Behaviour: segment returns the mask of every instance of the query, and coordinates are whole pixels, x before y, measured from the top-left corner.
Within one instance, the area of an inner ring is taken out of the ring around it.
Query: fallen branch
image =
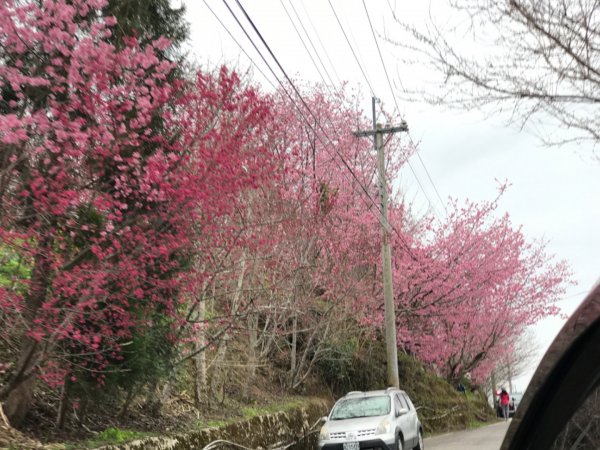
[[[221,444],[226,444],[243,449],[244,450],[254,450],[252,449],[244,446],[230,441],[224,440],[217,440],[210,443],[201,450],[210,450],[216,448]]]
[[[449,410],[447,410],[441,414],[436,416],[430,417],[424,417],[425,420],[438,420],[447,416],[459,409],[459,405],[455,406]],[[437,411],[435,410],[427,407],[423,407],[424,409],[428,409],[433,411]]]
[[[11,428],[11,427],[3,411],[3,408],[1,402],[0,404],[0,415],[4,424],[4,427],[7,428]]]

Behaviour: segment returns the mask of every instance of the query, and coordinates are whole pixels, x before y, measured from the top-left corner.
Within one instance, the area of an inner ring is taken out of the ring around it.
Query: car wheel
[[[413,450],[424,450],[424,444],[422,431],[419,430],[418,437],[418,443],[414,448]]]
[[[396,438],[396,449],[399,450],[404,450],[404,446],[402,436],[399,434]]]

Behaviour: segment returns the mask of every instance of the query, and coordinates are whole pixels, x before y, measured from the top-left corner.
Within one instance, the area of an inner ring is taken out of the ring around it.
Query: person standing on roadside
[[[510,396],[506,390],[503,387],[501,391],[498,395],[499,395],[499,402],[502,412],[503,418],[506,420],[504,421],[508,420],[509,416],[509,410]]]

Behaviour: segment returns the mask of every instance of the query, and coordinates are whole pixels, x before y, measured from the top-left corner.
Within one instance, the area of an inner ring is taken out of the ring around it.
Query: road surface
[[[446,434],[425,439],[424,446],[426,450],[499,450],[501,444],[510,422],[501,422],[495,424],[476,429]]]

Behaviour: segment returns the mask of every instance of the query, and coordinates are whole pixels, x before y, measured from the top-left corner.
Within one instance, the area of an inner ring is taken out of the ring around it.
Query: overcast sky
[[[434,89],[440,75],[427,71],[422,64],[407,63],[405,52],[380,37],[399,38],[391,10],[408,22],[421,26],[432,14],[435,20],[447,21],[446,0],[402,2],[391,0],[366,0],[366,4],[399,106],[398,116],[408,121],[412,138],[419,142],[419,153],[424,164],[414,155],[410,167],[405,167],[395,182],[417,206],[419,211],[435,210],[443,218],[444,210],[438,197],[491,201],[497,193],[498,180],[508,180],[511,186],[500,202],[500,209],[509,213],[515,225],[522,225],[527,237],[548,239],[550,252],[569,262],[578,285],[571,288],[560,305],[566,314],[571,314],[600,275],[600,234],[597,229],[600,222],[600,164],[591,157],[592,149],[584,146],[543,147],[535,135],[506,124],[506,118],[477,111],[459,112],[425,104],[402,101],[403,89]],[[337,20],[328,0],[293,0],[293,7],[288,0],[239,0],[244,7],[286,72],[293,78],[314,81],[346,81],[364,97],[363,109],[369,118],[372,93],[381,100],[389,112],[396,109],[363,4],[362,0],[331,0]],[[269,91],[277,81],[243,33],[221,0],[187,0],[186,4],[191,30],[190,57],[207,68],[222,64],[237,67],[240,71],[253,70],[253,79]],[[534,329],[544,352],[564,322],[563,318],[546,319]],[[234,0],[227,0],[279,77],[283,76],[243,17]],[[517,381],[518,390],[525,389],[533,369]],[[286,8],[304,39],[303,44],[286,13]],[[208,9],[206,2],[225,26],[226,30]],[[310,58],[304,44],[308,47],[319,70]],[[244,51],[234,42],[226,29],[235,37]],[[429,178],[424,165],[437,189],[437,194]],[[346,36],[341,31],[338,20],[342,23]],[[310,36],[310,42],[304,35],[305,29]],[[473,45],[466,39],[464,45]]]

